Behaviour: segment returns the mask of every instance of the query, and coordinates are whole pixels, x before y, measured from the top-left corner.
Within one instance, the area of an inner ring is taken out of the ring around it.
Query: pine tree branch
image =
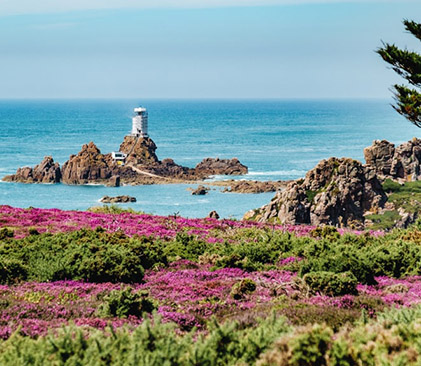
[[[392,69],[397,73],[404,78],[410,83],[415,86],[421,87],[421,56],[417,53],[406,50],[402,50],[393,44],[384,43],[382,47],[375,51],[383,58],[383,60],[392,65]]]
[[[410,89],[403,85],[394,85],[394,98],[397,103],[393,107],[398,113],[402,115],[415,125],[418,127],[421,127],[421,95],[418,91],[414,89]]]
[[[416,22],[405,19],[403,22],[405,26],[405,29],[413,35],[418,39],[421,40],[421,24]]]

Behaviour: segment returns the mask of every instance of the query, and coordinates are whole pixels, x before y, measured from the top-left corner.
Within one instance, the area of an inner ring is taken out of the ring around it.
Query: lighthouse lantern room
[[[135,114],[132,120],[132,130],[131,134],[134,136],[139,137],[148,137],[148,113],[145,107],[139,107],[138,108],[134,108],[134,112]]]

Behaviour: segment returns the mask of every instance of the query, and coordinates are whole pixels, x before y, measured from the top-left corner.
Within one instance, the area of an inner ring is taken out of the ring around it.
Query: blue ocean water
[[[419,135],[419,129],[407,122],[392,109],[388,100],[295,100],[246,100],[242,101],[210,100],[36,100],[2,100],[0,104],[0,176],[14,173],[19,166],[33,166],[39,163],[45,155],[51,155],[61,164],[78,151],[85,142],[94,141],[104,154],[117,149],[125,135],[130,133],[132,110],[141,103],[149,112],[149,134],[158,146],[157,153],[160,159],[170,157],[180,164],[193,167],[205,157],[237,158],[249,167],[249,175],[239,178],[262,180],[292,179],[301,177],[319,161],[330,156],[351,157],[363,161],[363,148],[370,145],[374,139],[386,139],[398,144]],[[163,185],[110,188],[101,186],[31,185],[12,183],[0,183],[0,203],[20,207],[54,207],[64,209],[84,209],[98,204],[98,200],[105,195],[131,195],[137,197],[137,202],[126,206],[152,213],[163,215],[178,213],[187,217],[204,217],[212,210],[216,210],[223,217],[241,218],[246,211],[266,204],[272,197],[273,193],[257,194],[233,194],[221,193],[218,187],[206,196],[191,196],[187,185]]]

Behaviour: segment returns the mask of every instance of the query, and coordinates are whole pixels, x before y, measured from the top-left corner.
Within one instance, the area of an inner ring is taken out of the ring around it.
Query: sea
[[[321,160],[332,156],[353,158],[364,162],[363,149],[377,139],[385,139],[398,144],[420,135],[420,130],[395,112],[391,106],[391,100],[194,100],[101,99],[97,100],[0,100],[0,177],[14,173],[18,167],[36,165],[48,154],[62,165],[73,154],[79,152],[83,144],[93,141],[103,153],[117,151],[125,135],[130,133],[133,108],[142,105],[149,111],[149,134],[158,147],[157,154],[160,159],[171,158],[178,164],[193,167],[205,157],[237,158],[249,168],[249,174],[233,178],[251,180],[288,180],[302,177]],[[246,211],[262,206],[270,201],[274,193],[249,194],[223,193],[221,187],[213,187],[206,196],[192,196],[188,189],[198,185],[182,184],[109,187],[98,185],[74,186],[59,184],[26,184],[0,182],[0,204],[22,207],[56,208],[68,210],[83,210],[100,205],[99,200],[104,196],[128,195],[136,197],[137,202],[121,205],[135,210],[160,215],[179,215],[190,218],[204,217],[215,209],[222,218],[241,219]],[[213,180],[230,179],[233,177],[216,176]]]

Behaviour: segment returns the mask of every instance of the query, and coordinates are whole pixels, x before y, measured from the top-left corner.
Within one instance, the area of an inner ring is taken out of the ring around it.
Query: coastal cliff
[[[290,183],[286,189],[276,194],[270,203],[260,209],[250,212],[246,218],[253,219],[260,222],[277,221],[287,224],[309,224],[316,225],[325,224],[337,226],[353,226],[358,227],[364,220],[364,214],[368,211],[375,211],[384,206],[387,198],[379,181],[376,176],[374,169],[363,165],[358,161],[346,158],[338,159],[334,157],[320,162],[317,166],[307,173],[305,179]]]
[[[416,138],[397,146],[385,140],[375,140],[373,145],[364,149],[365,165],[355,160],[344,158],[331,158],[322,161],[314,168],[307,173],[304,179],[297,180],[289,184],[286,188],[275,195],[271,202],[261,208],[249,211],[244,215],[244,219],[262,222],[277,222],[287,224],[331,225],[339,227],[366,228],[377,228],[386,229],[394,227],[406,227],[415,221],[421,208],[421,185],[416,182],[421,180],[421,140]]]

